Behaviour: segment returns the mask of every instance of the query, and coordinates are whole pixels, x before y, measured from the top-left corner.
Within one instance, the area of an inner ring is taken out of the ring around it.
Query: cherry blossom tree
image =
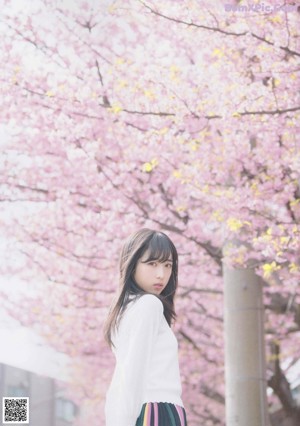
[[[162,2],[130,0],[117,1],[43,0],[26,1],[3,0],[1,51],[2,55],[1,98],[5,140],[2,144],[1,202],[8,213],[3,220],[3,231],[11,243],[4,273],[40,282],[35,298],[24,295],[21,303],[3,291],[0,295],[9,313],[46,336],[51,344],[74,358],[74,378],[90,408],[92,425],[103,421],[104,396],[113,366],[113,357],[103,341],[102,325],[117,284],[117,259],[124,237],[138,228],[147,226],[166,231],[177,245],[180,257],[180,286],[177,298],[178,319],[175,325],[180,347],[180,358],[185,401],[190,425],[224,425],[223,299],[222,264],[253,269],[263,282],[266,313],[268,381],[272,393],[270,404],[279,401],[296,426],[299,413],[286,378],[286,371],[299,357],[299,345],[294,344],[300,332],[299,297],[300,198],[299,179],[300,160],[299,141],[299,11],[292,2],[275,11],[238,9],[243,4],[187,0]],[[237,238],[242,244],[229,246],[222,252],[224,243]],[[13,260],[17,254],[22,260],[16,264]],[[284,370],[282,360],[288,363]]]

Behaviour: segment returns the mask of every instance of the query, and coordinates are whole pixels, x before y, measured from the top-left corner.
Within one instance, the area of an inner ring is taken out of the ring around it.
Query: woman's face
[[[172,271],[172,260],[171,256],[167,261],[163,262],[153,260],[145,262],[149,255],[147,250],[142,257],[138,260],[135,271],[134,278],[139,287],[143,290],[148,293],[155,294],[160,294],[167,285],[171,275]]]

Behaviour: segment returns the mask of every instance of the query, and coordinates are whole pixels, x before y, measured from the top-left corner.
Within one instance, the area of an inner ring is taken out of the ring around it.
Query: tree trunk
[[[264,308],[262,298],[262,285],[259,278],[252,269],[233,269],[224,265],[224,292],[225,314],[224,322],[225,332],[225,369],[226,391],[226,426],[269,426],[269,421],[266,394],[266,378],[264,338]]]
[[[274,392],[278,397],[282,405],[283,410],[285,414],[285,419],[284,426],[300,426],[300,406],[298,406],[296,401],[293,397],[290,385],[285,375],[281,369],[280,362],[280,346],[278,342],[273,342],[271,346],[272,353],[274,361],[274,372],[273,376],[269,380],[268,385],[272,388]],[[276,424],[276,415],[274,415],[274,424]]]

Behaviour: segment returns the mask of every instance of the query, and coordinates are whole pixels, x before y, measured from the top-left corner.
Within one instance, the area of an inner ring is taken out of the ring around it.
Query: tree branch
[[[200,24],[196,24],[193,22],[188,22],[177,18],[173,18],[155,10],[141,0],[139,0],[142,5],[146,8],[152,13],[167,20],[180,24],[183,24],[189,27],[194,27],[200,29],[208,30],[209,31],[218,32],[222,34],[230,36],[239,37],[245,36],[248,34],[254,38],[274,47],[274,43],[254,33],[246,31],[239,33],[224,30],[217,27],[212,27],[205,25]],[[300,53],[285,46],[279,46],[280,49],[291,55],[300,56]]]
[[[252,111],[238,112],[238,114],[242,116],[247,115],[269,115],[282,114],[290,112],[292,112],[300,110],[300,106],[295,106],[297,107],[283,109],[269,110],[256,111]]]

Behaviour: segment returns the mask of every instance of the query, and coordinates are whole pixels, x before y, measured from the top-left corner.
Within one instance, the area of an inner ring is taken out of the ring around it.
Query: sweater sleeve
[[[120,346],[118,350],[118,359],[120,379],[120,389],[118,405],[119,415],[118,426],[130,426],[134,425],[142,407],[143,395],[147,379],[147,373],[149,370],[149,363],[153,346],[158,333],[160,323],[163,317],[163,304],[155,295],[148,294],[140,297],[131,308],[120,332]]]

